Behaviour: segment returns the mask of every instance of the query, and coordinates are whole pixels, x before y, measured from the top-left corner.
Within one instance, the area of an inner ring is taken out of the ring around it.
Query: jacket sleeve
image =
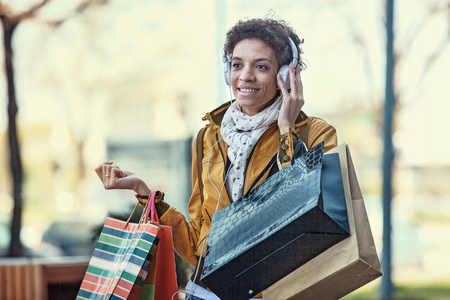
[[[311,149],[318,144],[323,141],[325,141],[325,146],[324,153],[332,149],[337,146],[337,136],[335,128],[322,119],[314,117],[311,117],[311,123],[309,128],[308,137],[308,144],[306,145],[307,149]],[[280,146],[277,161],[279,169],[283,168],[290,164],[296,147],[298,142],[301,141],[296,133],[292,131],[290,131],[280,136]]]
[[[192,185],[193,191],[188,206],[188,210],[190,221],[187,221],[184,215],[174,207],[169,205],[165,202],[161,202],[157,204],[167,206],[160,218],[161,224],[170,226],[172,227],[174,247],[177,254],[181,256],[184,260],[193,265],[197,265],[198,258],[195,254],[195,248],[198,244],[202,219],[202,206],[199,187],[197,171],[197,164],[196,141],[194,140],[192,163]],[[158,215],[159,213],[160,209],[158,209]]]
[[[285,133],[280,136],[280,147],[278,153],[277,160],[278,168],[280,169],[285,167],[290,164],[297,144],[299,139],[297,134],[294,131],[290,130],[289,131]]]
[[[307,148],[310,149],[318,144],[323,141],[325,141],[325,146],[324,153],[336,147],[338,143],[336,131],[334,127],[322,119],[314,117],[311,118],[311,123],[308,135],[308,143]]]

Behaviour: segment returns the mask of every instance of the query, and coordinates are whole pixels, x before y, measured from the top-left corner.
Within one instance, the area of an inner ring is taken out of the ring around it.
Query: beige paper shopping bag
[[[342,145],[328,152],[339,154],[347,208],[350,231],[351,236],[340,242],[306,263],[299,268],[270,287],[263,292],[263,298],[276,300],[285,299],[338,299],[382,275],[381,267],[375,247],[361,191],[359,186],[348,146]]]

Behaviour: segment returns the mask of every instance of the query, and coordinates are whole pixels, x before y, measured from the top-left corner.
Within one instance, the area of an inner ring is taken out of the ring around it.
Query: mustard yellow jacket
[[[231,203],[224,181],[227,163],[227,144],[221,139],[220,126],[224,113],[231,103],[227,103],[204,116],[203,120],[208,121],[203,139],[202,154],[202,164],[201,173],[203,189],[199,188],[197,161],[197,145],[194,141],[192,164],[192,187],[193,191],[188,206],[189,220],[179,211],[165,202],[159,202],[157,208],[161,224],[172,226],[175,250],[181,257],[192,265],[196,265],[203,248],[203,257],[207,246],[202,247],[210,229],[212,217],[216,209],[220,197],[219,210]],[[279,154],[282,168],[288,165],[293,154],[296,140],[292,133],[288,133],[284,139],[280,142],[280,134],[277,124],[273,123],[262,136],[255,146],[248,163],[243,193],[245,194],[258,176],[274,155]],[[302,111],[296,120],[295,131],[306,144],[308,149],[325,140],[325,152],[337,146],[337,136],[334,128],[323,120],[319,118],[306,116]],[[268,174],[265,174],[258,183],[259,184],[265,180]],[[200,193],[203,193],[203,202],[202,204]],[[279,147],[283,144],[288,146]]]

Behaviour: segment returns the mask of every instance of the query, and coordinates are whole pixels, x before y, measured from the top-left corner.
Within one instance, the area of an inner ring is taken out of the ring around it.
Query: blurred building
[[[187,216],[187,205],[192,190],[191,185],[191,181],[192,138],[180,140],[111,140],[107,141],[107,159],[135,173],[147,183],[151,189],[156,189],[165,192],[165,200]],[[123,210],[123,199],[117,198],[118,194],[114,194],[109,201],[111,209],[118,208]]]

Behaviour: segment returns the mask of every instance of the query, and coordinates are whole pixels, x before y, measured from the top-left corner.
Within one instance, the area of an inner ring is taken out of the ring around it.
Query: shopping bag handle
[[[144,208],[140,218],[139,224],[148,222],[149,215],[150,215],[151,223],[156,225],[160,225],[159,217],[158,217],[156,209],[155,199],[156,191],[151,191],[151,195]],[[134,208],[128,219],[125,224],[124,228],[126,228],[130,221],[132,216],[133,216],[135,211],[139,205],[139,201]]]
[[[147,208],[145,218],[145,223],[148,223],[149,217],[150,214],[150,223],[158,225],[160,224],[159,218],[157,214],[155,202],[155,196],[156,192],[154,189],[151,193],[151,197],[150,195],[147,205]]]
[[[124,230],[127,227],[131,219],[140,203],[138,202],[137,202],[134,208],[129,217],[124,226]],[[143,219],[144,214],[146,211],[148,204],[148,202],[147,202],[144,208],[139,220],[140,220],[139,223],[141,223]]]
[[[296,159],[300,157],[300,156],[306,152],[307,152],[307,148],[304,142],[300,139],[299,139],[296,146],[291,162],[291,164],[295,164]]]

